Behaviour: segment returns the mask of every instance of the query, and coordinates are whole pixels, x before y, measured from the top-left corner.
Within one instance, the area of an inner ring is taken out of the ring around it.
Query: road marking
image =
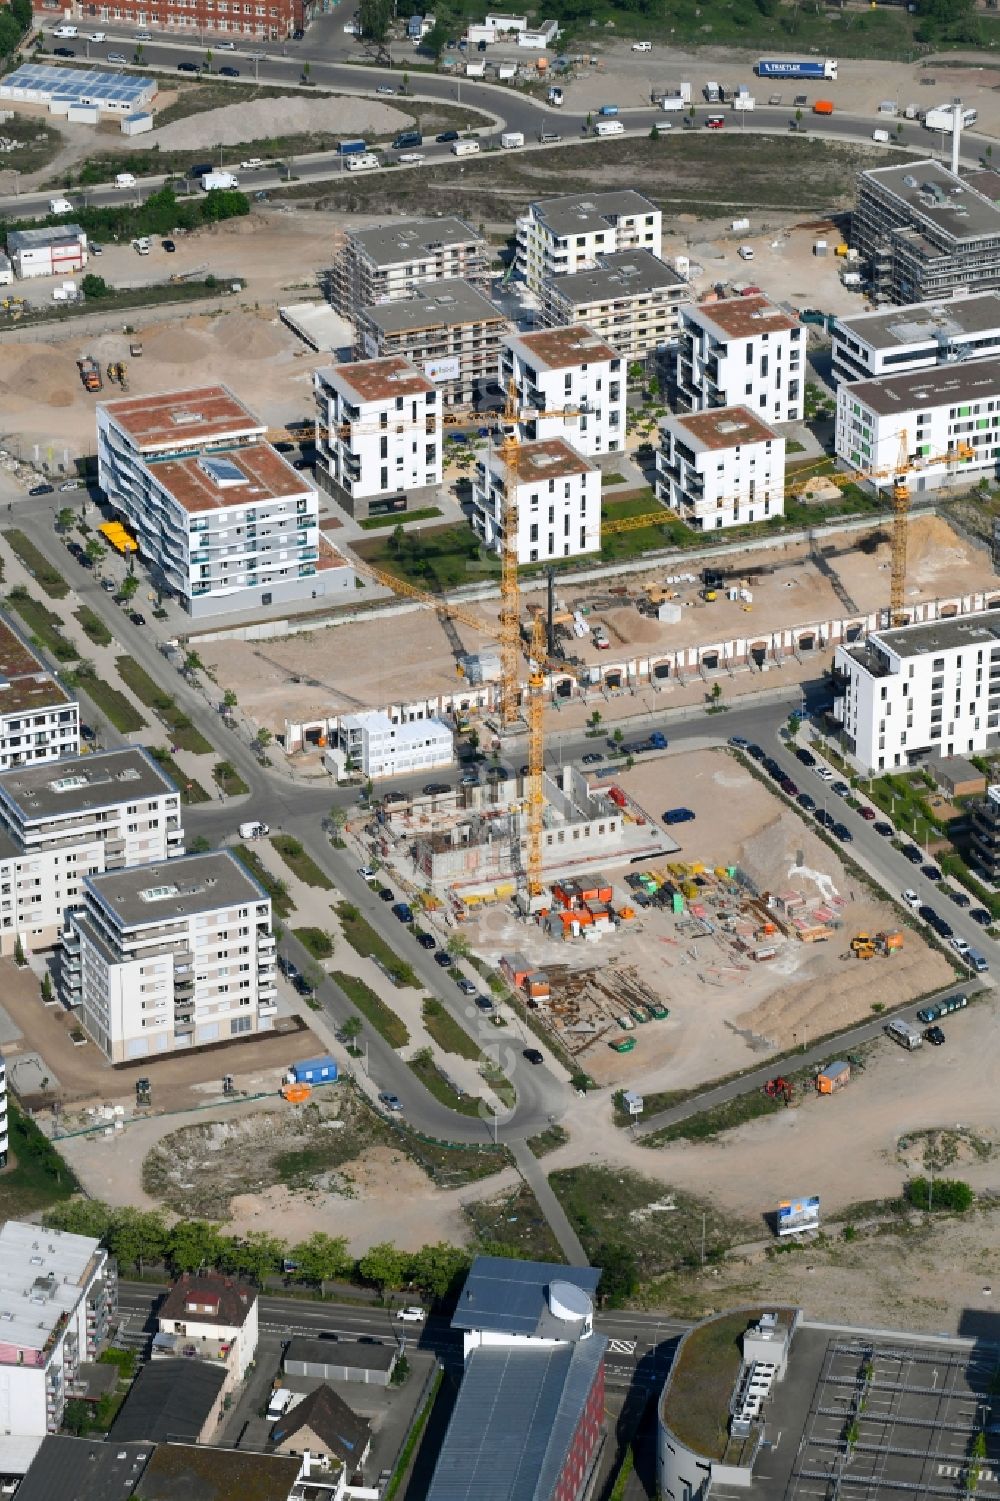
[[[608,1349],[609,1353],[616,1354],[634,1355],[637,1347],[637,1340],[632,1340],[616,1338],[609,1339]]]

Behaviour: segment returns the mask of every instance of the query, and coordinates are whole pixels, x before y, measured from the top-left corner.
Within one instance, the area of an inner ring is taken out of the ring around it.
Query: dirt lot
[[[403,617],[374,627],[367,619],[263,644],[228,641],[198,647],[221,685],[233,688],[246,712],[255,721],[281,733],[285,721],[367,706],[376,707],[421,693],[447,692],[455,685],[454,656],[441,623],[427,611],[415,611]],[[769,631],[843,616],[849,609],[868,612],[886,601],[890,550],[887,536],[873,529],[880,541],[868,554],[857,549],[858,535],[824,540],[822,556],[814,555],[806,545],[789,545],[753,555],[752,566],[763,571],[753,582],[753,608],[721,597],[711,606],[699,598],[697,582],[674,585],[685,614],[677,625],[662,624],[638,613],[632,605],[592,612],[592,622],[605,621],[613,645],[602,654],[592,644],[574,641],[573,650],[586,662],[618,662],[680,647]],[[997,585],[987,554],[966,544],[944,521],[922,516],[910,523],[909,598],[925,599]],[[590,608],[594,595],[565,585],[559,595],[560,606]],[[486,639],[459,622],[456,628],[468,651],[481,650]],[[492,601],[474,609],[490,627],[497,617],[498,604]],[[525,606],[544,603],[541,593],[526,591]],[[659,568],[646,577],[662,580],[668,570]],[[388,654],[384,644],[391,637],[394,649]]]

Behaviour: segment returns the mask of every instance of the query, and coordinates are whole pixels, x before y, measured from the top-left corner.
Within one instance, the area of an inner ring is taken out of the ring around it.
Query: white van
[[[752,261],[754,258],[754,248],[748,245],[741,245],[738,249],[738,254],[741,259],[745,261]]]
[[[365,152],[347,156],[344,160],[347,172],[355,172],[376,169],[381,165],[378,155],[373,152]]]
[[[117,189],[136,188],[137,184],[137,179],[133,174],[125,172],[116,174],[114,186]]]
[[[598,120],[594,126],[595,134],[601,137],[623,134],[625,128],[623,123],[619,120]]]
[[[267,1409],[266,1416],[268,1421],[274,1421],[278,1419],[285,1413],[293,1398],[292,1390],[285,1388],[278,1388],[272,1392]]]
[[[80,35],[77,25],[65,24],[61,24],[53,29],[52,36],[60,38],[76,38]]]
[[[73,205],[69,200],[63,197],[49,199],[49,212],[54,215],[58,215],[73,212]]]
[[[872,140],[877,143],[888,144],[890,140],[890,136],[888,131],[883,129],[876,129],[872,134]]]
[[[501,133],[501,147],[505,150],[510,150],[524,147],[525,143],[525,137],[522,131],[511,131]]]
[[[457,156],[465,156],[480,153],[480,143],[476,140],[461,140],[451,143],[451,153]]]

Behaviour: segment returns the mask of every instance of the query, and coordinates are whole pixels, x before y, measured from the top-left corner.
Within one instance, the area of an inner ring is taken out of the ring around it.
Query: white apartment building
[[[16,766],[47,762],[78,753],[80,748],[79,706],[5,618],[0,617],[0,771]]]
[[[621,355],[586,326],[577,325],[508,336],[504,341],[499,374],[504,390],[513,381],[519,407],[533,415],[518,424],[521,441],[565,439],[582,454],[591,457],[623,450],[626,439],[625,404],[626,373]]]
[[[194,1358],[223,1362],[227,1368],[226,1392],[243,1379],[256,1354],[259,1334],[258,1297],[255,1287],[235,1278],[212,1272],[196,1274],[184,1273],[171,1288],[157,1310],[158,1332],[153,1340],[152,1358],[192,1358],[189,1351],[194,1350]]]
[[[454,736],[452,730],[440,719],[433,717],[402,722],[394,722],[384,710],[373,710],[342,716],[336,732],[336,741],[326,753],[326,765],[340,779],[354,772],[372,780],[451,767],[454,762]]]
[[[516,220],[516,272],[536,294],[540,294],[547,279],[596,268],[603,256],[643,248],[658,256],[661,250],[662,213],[653,203],[635,190],[622,190],[568,195],[532,202],[525,213]]]
[[[660,421],[661,442],[656,457],[656,496],[695,530],[713,530],[762,521],[784,514],[785,439],[747,407],[739,406],[666,417]]]
[[[512,470],[497,453],[479,462],[473,485],[472,527],[488,547],[500,553],[504,538],[504,517],[510,496],[516,505],[518,530],[517,545],[519,563],[544,562],[598,551],[600,547],[601,474],[597,467],[562,438],[524,443],[518,450],[516,465]]]
[[[838,383],[865,380],[1000,355],[1000,292],[989,291],[935,303],[922,302],[878,310],[836,320],[832,330],[832,372]]]
[[[19,937],[26,952],[52,946],[58,941],[68,911],[82,904],[82,883],[87,876],[161,861],[184,853],[180,792],[143,748],[128,748],[40,765],[25,766],[0,773],[0,955],[12,955]]]
[[[863,771],[881,771],[920,763],[930,757],[969,756],[1000,744],[1000,622],[992,611],[874,632],[861,645],[837,647],[834,664],[836,688],[833,714],[841,721],[849,751]]]
[[[313,375],[316,409],[317,480],[356,519],[415,509],[437,497],[442,484],[443,404],[434,382],[407,359],[397,355],[316,370]]]
[[[67,1398],[87,1389],[79,1378],[80,1363],[93,1360],[105,1342],[117,1303],[117,1278],[114,1265],[96,1239],[8,1219],[0,1231],[0,1435],[41,1438],[60,1429]]]
[[[550,277],[541,287],[541,319],[548,327],[582,323],[613,345],[626,360],[638,360],[672,345],[678,337],[680,304],[691,296],[690,286],[681,275],[649,249],[640,249],[601,256],[595,269]]]
[[[275,951],[270,900],[232,853],[221,851],[85,878],[83,908],[72,913],[63,942],[63,995],[69,1005],[78,1006],[84,1028],[113,1063],[164,1055],[184,1048],[235,1039],[271,1029],[277,1009]]]
[[[880,472],[872,482],[887,488],[898,463],[902,444],[916,469],[907,475],[907,484],[915,493],[955,483],[972,484],[983,476],[994,478],[1000,453],[1000,356],[838,387],[835,444],[837,456],[862,473]],[[975,457],[961,459],[955,451],[966,444]]]
[[[354,587],[354,573],[319,533],[317,489],[265,440],[266,428],[224,385],[97,404],[98,482],[135,537],[154,582],[178,597],[190,614],[198,617],[348,594]]]
[[[409,360],[438,387],[445,404],[469,404],[483,388],[495,386],[502,339],[513,327],[504,313],[476,288],[463,280],[446,280],[417,290],[408,300],[363,306],[357,314],[354,356],[359,361],[395,356]]]
[[[762,296],[752,295],[681,307],[675,374],[678,404],[685,410],[700,411],[710,407],[748,405],[767,422],[799,421],[803,415],[807,341],[806,331],[797,318]]]
[[[332,268],[330,287],[332,304],[345,316],[354,319],[363,306],[409,299],[417,289],[442,280],[462,279],[484,289],[487,285],[489,248],[483,236],[460,218],[451,215],[427,220],[394,221],[373,228],[347,231]]]

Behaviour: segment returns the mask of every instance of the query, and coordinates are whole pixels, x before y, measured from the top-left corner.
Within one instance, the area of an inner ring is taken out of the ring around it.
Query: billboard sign
[[[423,362],[423,371],[431,381],[439,382],[458,379],[460,375],[460,359],[456,356],[452,356]]]
[[[814,1231],[819,1229],[820,1220],[818,1195],[788,1199],[780,1202],[777,1211],[777,1234],[782,1237]]]

